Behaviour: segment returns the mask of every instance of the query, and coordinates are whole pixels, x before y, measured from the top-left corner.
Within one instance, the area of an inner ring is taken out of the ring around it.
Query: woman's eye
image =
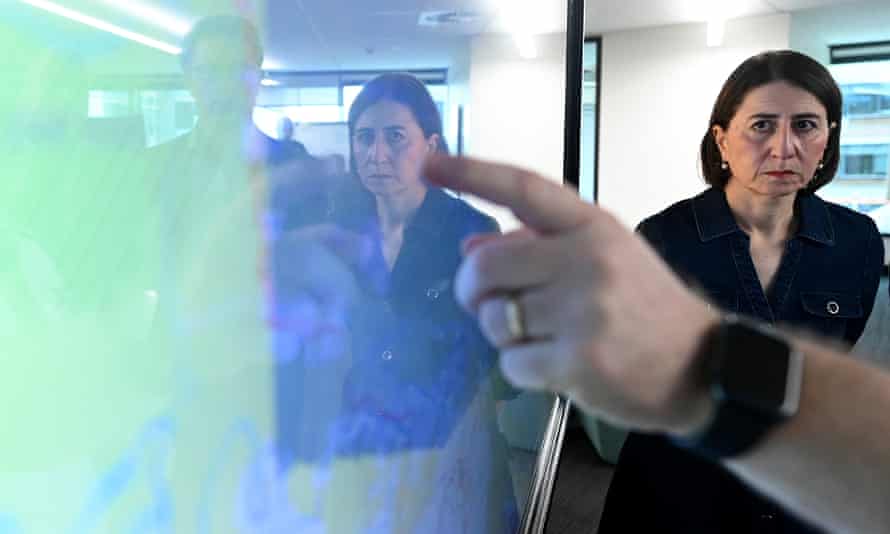
[[[760,120],[753,123],[751,127],[754,131],[759,133],[762,132],[768,132],[773,129],[773,125],[771,121],[765,120]]]
[[[817,128],[816,122],[810,119],[803,119],[795,121],[794,126],[798,131],[807,132],[814,130]]]
[[[387,133],[389,143],[397,143],[401,142],[405,139],[405,135],[399,131],[391,131]]]
[[[356,135],[356,140],[359,145],[367,146],[373,143],[373,136],[367,132],[363,132]]]

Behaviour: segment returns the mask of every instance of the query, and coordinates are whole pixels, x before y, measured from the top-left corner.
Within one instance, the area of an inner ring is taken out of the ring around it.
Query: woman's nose
[[[789,125],[785,124],[780,126],[773,137],[771,150],[774,157],[784,160],[793,157],[796,152],[796,143],[797,139],[795,134]]]
[[[370,161],[378,162],[387,161],[389,157],[389,150],[382,136],[377,136],[373,142],[368,146],[368,157]]]

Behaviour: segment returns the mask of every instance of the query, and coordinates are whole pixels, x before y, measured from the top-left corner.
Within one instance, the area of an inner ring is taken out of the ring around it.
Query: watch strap
[[[773,428],[788,417],[779,410],[772,411],[729,396],[719,386],[718,377],[712,373],[722,365],[723,358],[740,357],[729,353],[739,348],[729,339],[729,332],[733,329],[741,329],[774,339],[779,339],[774,334],[751,322],[734,315],[728,315],[705,336],[699,356],[707,369],[711,369],[710,379],[710,394],[715,403],[715,409],[709,422],[703,430],[697,434],[689,437],[671,439],[676,444],[711,459],[717,460],[736,457],[750,450]],[[789,362],[798,361],[802,358],[791,346],[786,344]],[[795,393],[799,396],[799,388]]]
[[[780,415],[766,413],[736,402],[724,401],[718,403],[711,421],[703,432],[695,436],[687,438],[673,438],[675,444],[713,460],[734,458],[749,450],[764,437],[766,433],[786,418]]]

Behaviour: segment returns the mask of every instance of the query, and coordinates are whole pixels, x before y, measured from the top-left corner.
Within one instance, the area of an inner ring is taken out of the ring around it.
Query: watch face
[[[718,394],[771,414],[781,412],[786,401],[791,350],[786,342],[757,328],[740,323],[727,325],[724,331],[722,356],[716,382]]]

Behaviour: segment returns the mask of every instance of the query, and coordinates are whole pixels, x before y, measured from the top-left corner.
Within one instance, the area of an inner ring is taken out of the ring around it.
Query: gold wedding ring
[[[505,305],[506,325],[510,336],[511,342],[519,342],[527,338],[524,314],[517,296],[508,296],[505,300]]]

